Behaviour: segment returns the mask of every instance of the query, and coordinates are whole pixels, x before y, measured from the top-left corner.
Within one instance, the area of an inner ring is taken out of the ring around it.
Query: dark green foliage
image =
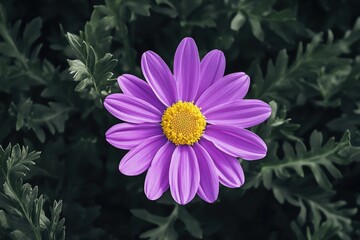
[[[67,38],[72,50],[74,51],[76,56],[79,59],[72,60],[68,60],[70,73],[73,74],[75,81],[79,81],[79,84],[76,86],[75,91],[86,93],[93,99],[101,99],[103,95],[107,95],[106,87],[108,87],[111,83],[110,78],[112,77],[114,68],[116,66],[117,60],[113,59],[111,53],[106,53],[103,57],[99,59],[93,47],[88,44],[84,41],[80,43],[80,39],[68,32]]]
[[[195,238],[202,238],[202,231],[200,227],[198,222],[188,212],[185,208],[180,207],[180,205],[175,205],[171,213],[168,217],[162,217],[154,215],[143,209],[132,209],[131,211],[133,215],[145,221],[158,225],[158,227],[147,231],[141,234],[139,238],[148,238],[153,240],[158,239],[175,239],[179,237],[174,227],[175,223],[177,219],[181,220],[185,225],[186,230]]]
[[[0,148],[0,239],[65,239],[76,240],[107,239],[313,239],[360,239],[360,194],[357,186],[360,179],[360,1],[296,0],[183,0],[96,0],[32,1],[14,0],[1,2],[0,11],[0,144],[7,149]],[[247,162],[240,160],[245,172],[246,184],[240,189],[221,188],[218,201],[212,205],[196,199],[187,206],[175,205],[168,192],[157,202],[147,200],[143,191],[143,177],[125,177],[118,172],[118,162],[126,152],[110,147],[103,134],[117,121],[102,107],[103,100],[109,93],[120,92],[115,80],[120,74],[130,73],[141,77],[140,62],[142,53],[147,50],[156,51],[171,67],[176,46],[184,36],[191,36],[196,40],[201,56],[213,49],[223,50],[227,60],[226,73],[244,71],[250,75],[252,84],[247,98],[260,98],[272,106],[272,114],[268,121],[252,129],[264,139],[268,146],[268,155],[264,160]],[[41,150],[41,156],[34,165],[39,153],[27,149]]]
[[[33,188],[27,183],[23,184],[23,178],[31,165],[35,165],[35,161],[39,156],[39,152],[32,152],[28,153],[28,148],[18,146],[16,144],[13,148],[10,144],[5,150],[0,145],[0,162],[2,190],[0,194],[0,231],[3,236],[8,235],[10,239],[37,239],[35,240],[44,239],[52,240],[59,239],[65,239],[65,234],[64,219],[60,219],[60,215],[62,207],[62,201],[54,201],[53,205],[50,209],[50,220],[45,214],[43,208],[46,198],[42,195],[38,196],[38,186]]]

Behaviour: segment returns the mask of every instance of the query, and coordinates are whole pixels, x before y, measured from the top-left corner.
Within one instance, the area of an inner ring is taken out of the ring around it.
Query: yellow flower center
[[[191,102],[186,102],[178,101],[178,102],[167,108],[163,114],[161,123],[163,132],[170,141],[177,145],[191,145],[195,143],[199,140],[202,135],[206,125],[206,121],[198,106]]]

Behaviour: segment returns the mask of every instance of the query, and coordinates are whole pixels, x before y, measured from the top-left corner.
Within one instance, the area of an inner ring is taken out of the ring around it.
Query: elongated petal
[[[200,181],[200,177],[199,168],[196,156],[191,146],[185,145],[178,145],[174,151],[171,161],[169,172],[169,181],[171,193],[175,201],[180,204],[186,204],[192,200],[197,192]]]
[[[133,96],[143,100],[149,103],[157,108],[162,111],[166,108],[165,106],[156,96],[149,85],[143,80],[135,76],[128,74],[124,74],[118,77],[118,83],[121,89],[124,94]]]
[[[241,99],[245,96],[248,91],[250,83],[249,77],[243,72],[240,72],[227,75],[218,80],[207,89],[199,98],[196,102],[196,105],[202,108],[203,111],[213,107],[219,104]]]
[[[222,151],[232,156],[236,157],[240,157],[246,160],[255,160],[260,159],[266,156],[267,148],[266,144],[264,142],[260,137],[248,130],[237,127],[232,126],[218,125],[208,125],[205,132],[204,137],[214,143],[215,146]]]
[[[120,162],[119,167],[119,171],[125,175],[132,176],[138,175],[142,173],[148,169],[154,157],[157,152],[166,142],[166,138],[161,135],[160,136],[156,136],[149,138],[145,140],[127,153]]]
[[[151,122],[153,123],[161,121],[162,112],[153,106],[149,103],[143,100],[129,95],[121,94],[112,94],[107,96],[104,103],[105,108],[114,116],[121,120],[133,123],[138,123]]]
[[[169,106],[176,102],[176,83],[174,78],[170,70],[164,61],[155,53],[151,51],[147,51],[142,55],[141,64],[142,71],[147,81],[157,97],[163,103],[167,106]]]
[[[266,120],[270,116],[271,112],[271,107],[266,103],[262,101],[258,100],[252,100],[244,99],[242,100],[238,100],[233,102],[229,102],[218,105],[203,112],[206,118],[208,123],[218,125],[235,125],[239,127],[245,128],[254,126]]]
[[[213,50],[204,56],[204,57],[201,62],[200,67],[199,88],[198,92],[197,93],[197,98],[201,96],[201,94],[215,82],[220,79],[224,75],[225,69],[225,61],[226,63],[225,57],[222,51],[218,50]]]
[[[158,123],[145,123],[137,124],[125,123],[121,123],[113,126],[106,132],[106,139],[109,143],[115,147],[123,149],[131,149],[138,145],[146,139],[153,136],[161,135],[162,133],[161,125]]]
[[[174,74],[177,84],[178,96],[178,100],[187,101],[194,101],[198,90],[199,84],[200,60],[198,50],[195,41],[191,38],[188,37],[183,39],[180,43],[176,51],[174,59]]]
[[[203,138],[200,141],[200,143],[208,153],[211,157],[216,167],[219,178],[220,183],[227,187],[232,188],[236,188],[241,186],[245,183],[245,178],[243,170],[239,162],[236,158],[229,155],[221,151],[211,142]]]
[[[146,195],[148,199],[153,200],[160,198],[163,193],[169,188],[169,169],[171,160],[175,147],[176,146],[168,141],[164,146],[160,148],[156,154],[152,163],[147,173],[145,181],[144,190]]]
[[[219,180],[215,165],[214,165],[213,161],[207,151],[199,144],[195,143],[193,146],[193,148],[197,157],[200,171],[200,182],[198,191],[198,195],[204,200],[211,203],[217,199],[219,191]]]

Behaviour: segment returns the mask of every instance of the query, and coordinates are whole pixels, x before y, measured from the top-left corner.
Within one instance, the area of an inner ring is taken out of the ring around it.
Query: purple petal
[[[204,57],[201,62],[200,67],[199,88],[198,92],[197,93],[197,98],[201,96],[201,94],[215,82],[222,77],[223,77],[225,70],[225,61],[226,63],[225,57],[222,51],[218,50],[213,50],[204,56]]]
[[[243,100],[238,100],[233,102],[229,102],[221,104],[206,110],[203,113],[208,123],[218,125],[235,125],[239,127],[245,128],[254,126],[266,120],[270,116],[271,112],[271,107],[266,103],[262,101],[258,100],[251,100],[245,99]]]
[[[172,156],[169,172],[169,182],[171,193],[173,197],[176,202],[183,205],[186,204],[192,200],[197,192],[200,181],[199,167],[196,156],[191,146],[187,145],[178,145],[175,150]]]
[[[146,82],[139,78],[135,76],[128,74],[124,74],[118,77],[118,83],[124,94],[133,96],[143,100],[151,104],[157,108],[162,111],[166,108],[164,104],[161,102],[159,100],[154,93],[150,87]]]
[[[203,112],[204,111],[217,105],[223,103],[242,99],[246,94],[249,88],[250,82],[249,78],[246,74],[242,72],[237,72],[239,73],[234,73],[227,75],[223,77],[218,80],[207,89],[199,98],[196,102],[196,105],[202,108]]]
[[[204,137],[214,143],[215,146],[222,151],[232,156],[236,157],[240,157],[246,160],[255,160],[260,159],[266,156],[267,147],[263,140],[258,136],[252,132],[248,130],[233,126],[217,125],[207,125],[205,132]]]
[[[217,175],[218,173],[220,183],[229,188],[234,188],[242,186],[245,182],[245,178],[243,170],[239,162],[236,158],[229,155],[221,151],[211,142],[203,138],[199,143],[204,147],[211,157],[217,169]]]
[[[192,146],[196,154],[198,161],[200,172],[200,182],[198,191],[198,195],[204,200],[211,203],[217,199],[219,191],[219,180],[216,168],[210,156],[206,150],[200,145],[200,144],[196,143]]]
[[[166,64],[162,59],[162,58],[155,53],[151,51],[147,51],[142,55],[141,64],[142,71],[147,81],[155,94],[161,102],[168,106],[169,106],[176,102],[176,83],[172,74],[170,70]]]
[[[132,149],[126,154],[120,162],[119,167],[119,171],[125,175],[132,176],[138,175],[142,173],[148,169],[154,157],[157,152],[166,142],[166,138],[162,135],[156,136],[143,140],[143,142]]]
[[[198,90],[199,84],[200,60],[198,50],[195,41],[191,38],[187,37],[182,40],[179,45],[176,51],[174,59],[174,74],[177,84],[178,96],[178,100],[187,101],[194,101]]]
[[[169,188],[169,169],[172,155],[176,146],[168,141],[164,146],[162,146],[156,154],[152,163],[147,173],[145,181],[144,190],[146,195],[148,199],[153,200],[160,198],[163,193]]]
[[[104,104],[105,108],[114,116],[121,120],[133,123],[139,123],[150,122],[155,123],[161,121],[162,112],[153,106],[149,103],[143,100],[129,95],[121,94],[111,94],[105,98]]]
[[[112,145],[117,148],[126,149],[131,149],[140,144],[143,140],[153,136],[159,135],[163,134],[160,123],[145,123],[137,124],[125,123],[121,123],[115,125],[109,129],[106,133],[106,140]]]

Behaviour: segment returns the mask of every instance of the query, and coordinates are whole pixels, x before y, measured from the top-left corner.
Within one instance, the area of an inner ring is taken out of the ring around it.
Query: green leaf
[[[154,6],[152,6],[152,10],[156,12],[158,12],[162,14],[165,14],[172,18],[175,18],[178,14],[176,7],[170,2],[172,1],[166,0],[156,0],[154,1],[158,4]],[[166,6],[161,6],[161,5],[165,5]]]
[[[194,217],[189,214],[189,212],[184,208],[186,207],[180,207],[179,210],[179,219],[183,221],[188,231],[192,236],[197,238],[202,239],[203,235],[202,230],[199,223],[198,222]]]
[[[324,101],[316,103],[323,106],[337,106],[338,102],[332,99],[334,95],[340,92],[340,87],[351,73],[350,68],[351,61],[339,57],[340,55],[348,52],[351,45],[356,39],[360,39],[360,31],[354,27],[354,30],[350,32],[342,39],[334,41],[331,31],[328,32],[327,38],[327,42],[324,42],[322,33],[315,35],[310,43],[306,45],[305,52],[301,43],[299,45],[295,60],[290,64],[288,64],[288,53],[284,50],[279,52],[274,65],[271,60],[268,62],[266,75],[257,73],[254,80],[257,98],[264,98],[269,97],[287,105],[291,103],[302,103],[301,98],[312,99],[318,95],[322,96]],[[258,67],[252,67],[253,71],[259,71]],[[334,62],[342,64],[337,67]],[[330,72],[327,76],[325,72]],[[329,75],[333,78],[329,80]],[[255,28],[260,29],[260,27]]]
[[[131,211],[133,215],[143,220],[157,225],[158,227],[147,231],[141,234],[139,238],[148,238],[153,240],[158,239],[177,239],[178,235],[174,228],[176,220],[180,220],[184,223],[187,230],[192,236],[198,238],[202,238],[202,231],[198,222],[189,214],[185,208],[176,204],[171,214],[167,217],[161,217],[150,213],[146,210],[142,209],[132,209]]]
[[[297,239],[302,240],[323,239],[332,239],[336,237],[337,233],[340,229],[340,228],[333,225],[331,221],[326,221],[321,223],[321,225],[319,221],[312,221],[312,227],[310,226],[306,226],[306,235],[304,234],[305,230],[304,232],[299,225],[294,220],[290,225],[297,237]]]
[[[129,7],[130,10],[135,13],[144,16],[150,16],[150,8],[151,8],[150,4],[149,4],[142,2],[135,2],[127,1],[129,2],[125,2],[125,6]]]
[[[167,222],[167,218],[165,217],[161,217],[154,215],[143,209],[132,209],[131,212],[133,215],[143,220],[159,225],[165,224]]]
[[[238,12],[234,17],[231,22],[230,27],[232,30],[237,31],[242,27],[246,20],[246,19],[245,15],[241,12]]]
[[[70,33],[67,33],[66,37],[71,47],[75,54],[78,59],[72,60],[68,60],[70,73],[73,74],[74,80],[79,82],[75,89],[77,91],[83,93],[86,97],[91,98],[95,100],[99,107],[101,103],[103,94],[105,93],[105,96],[109,90],[110,85],[113,83],[111,78],[113,75],[112,71],[113,71],[117,63],[117,60],[113,59],[111,53],[106,53],[102,58],[98,58],[94,48],[84,41],[80,42],[80,38]]]
[[[324,217],[326,225],[316,231],[312,234],[316,236],[328,235],[336,235],[342,239],[350,239],[348,233],[352,231],[351,218],[357,212],[357,208],[345,208],[346,202],[344,201],[339,201],[331,202],[330,198],[334,195],[334,191],[328,191],[315,187],[304,187],[304,181],[301,181],[292,187],[294,188],[290,190],[288,184],[282,183],[273,185],[274,189],[278,188],[277,192],[281,193],[283,198],[291,204],[300,207],[300,212],[297,220],[301,226],[303,225],[311,220],[317,220],[318,224]],[[308,229],[308,239],[313,239],[309,238],[311,234]],[[315,239],[324,239],[322,238],[313,238]],[[318,228],[321,226],[316,226],[314,227]],[[298,232],[300,230],[294,230]]]
[[[27,240],[31,240],[33,239],[28,236],[30,235],[27,235],[19,230],[14,230],[16,231],[11,232],[9,235],[10,238],[14,240],[23,240],[21,239]]]
[[[254,18],[250,18],[249,20],[250,26],[251,24],[251,29],[253,34],[258,40],[263,41],[264,41],[264,33],[261,26],[260,21]]]
[[[6,56],[10,58],[15,60],[18,65],[16,68],[19,70],[17,72],[13,71],[13,75],[19,75],[19,72],[23,74],[32,80],[32,82],[26,84],[45,84],[46,81],[41,74],[32,65],[38,62],[38,54],[42,46],[41,44],[35,45],[35,43],[41,35],[42,21],[40,18],[36,18],[29,22],[24,28],[22,35],[20,35],[20,31],[21,21],[17,21],[12,27],[8,26],[5,11],[2,6],[0,6],[2,13],[3,17],[0,22],[0,51]],[[21,71],[19,71],[20,67]]]
[[[61,203],[55,201],[51,213],[51,221],[47,218],[43,209],[45,200],[43,195],[38,196],[38,187],[32,188],[30,184],[23,184],[23,178],[29,170],[29,166],[34,165],[36,160],[39,156],[40,152],[28,152],[28,148],[8,145],[7,149],[3,149],[0,145],[0,176],[3,181],[3,187],[0,193],[0,227],[7,230],[10,239],[29,239],[34,240],[49,239],[65,239],[65,235],[64,220],[59,220],[61,211]]]
[[[304,177],[304,172],[303,168],[307,168],[311,170],[316,181],[320,186],[326,189],[331,189],[332,185],[327,175],[324,171],[326,169],[331,176],[335,178],[340,178],[342,175],[335,165],[344,165],[350,163],[349,158],[340,154],[344,149],[351,148],[350,139],[350,133],[346,132],[340,141],[336,143],[333,138],[329,139],[324,145],[322,139],[322,134],[316,131],[312,133],[310,140],[310,151],[308,151],[302,142],[297,142],[295,148],[286,142],[283,145],[283,151],[286,157],[281,160],[276,158],[276,156],[270,156],[273,158],[261,165],[261,172],[257,173],[261,176],[264,176],[263,180],[264,186],[270,189],[272,186],[271,182],[274,175],[281,179],[293,177],[292,171],[296,172],[300,177]]]
[[[65,124],[69,117],[70,108],[64,105],[54,102],[49,102],[48,106],[34,103],[31,99],[22,99],[17,106],[13,106],[14,110],[17,119],[16,124],[16,130],[21,130],[19,129],[25,128],[33,130],[40,141],[43,142],[45,141],[45,135],[44,128],[48,129],[53,136],[56,132],[63,133]]]
[[[149,230],[145,232],[140,235],[140,238],[148,238],[152,240],[169,239],[177,239],[177,234],[174,228],[174,223],[176,219],[177,211],[174,210],[170,216],[166,217],[160,217],[152,214],[145,210],[139,209],[132,209],[131,211],[133,215],[143,220],[148,221],[157,225],[158,225],[158,227],[151,230]]]

